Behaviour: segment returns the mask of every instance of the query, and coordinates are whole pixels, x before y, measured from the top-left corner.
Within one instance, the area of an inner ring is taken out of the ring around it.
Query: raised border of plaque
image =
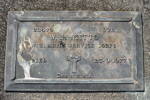
[[[5,74],[4,89],[7,91],[59,91],[144,91],[143,69],[143,31],[142,14],[138,12],[132,11],[101,11],[11,11],[8,13],[7,30],[6,52],[5,61]],[[37,21],[48,21],[52,22],[63,21],[83,21],[95,22],[99,21],[106,22],[104,21],[111,22],[124,22],[128,21],[132,23],[133,31],[136,35],[135,37],[136,41],[136,68],[133,68],[133,79],[121,80],[116,81],[110,80],[96,81],[98,80],[92,81],[84,81],[84,78],[82,82],[78,81],[66,82],[60,80],[59,83],[57,80],[56,82],[52,80],[48,81],[48,80],[17,80],[16,77],[16,57],[17,53],[16,52],[18,27],[18,23],[25,22],[35,22]]]

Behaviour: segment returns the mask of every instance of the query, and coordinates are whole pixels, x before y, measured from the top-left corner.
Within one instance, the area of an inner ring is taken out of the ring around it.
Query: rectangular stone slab
[[[144,91],[143,78],[143,54],[142,31],[142,21],[141,14],[137,12],[116,12],[94,11],[96,12],[88,11],[21,11],[8,12],[7,42],[6,45],[6,55],[5,78],[5,90],[8,91]]]

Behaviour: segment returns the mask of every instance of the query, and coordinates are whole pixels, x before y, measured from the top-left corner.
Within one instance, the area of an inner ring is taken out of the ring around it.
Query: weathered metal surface
[[[149,33],[150,25],[150,21],[149,17],[150,13],[148,8],[145,7],[150,7],[149,4],[150,0],[123,0],[123,3],[122,0],[111,0],[0,0],[5,2],[5,5],[3,9],[3,13],[1,13],[0,20],[1,20],[0,25],[0,56],[0,100],[51,100],[149,100],[150,96],[149,95],[149,91],[150,81],[149,83],[150,77],[150,72],[149,68],[150,64],[150,41],[149,43],[150,37]],[[140,93],[134,92],[119,92],[115,93],[117,92],[92,93],[42,93],[17,93],[19,92],[12,93],[4,92],[3,84],[4,78],[4,74],[5,50],[5,39],[7,26],[6,22],[7,18],[7,13],[10,9],[11,11],[16,10],[101,10],[99,11],[108,10],[117,10],[126,11],[130,10],[135,9],[135,5],[139,6],[143,6],[138,4],[138,1],[146,1],[144,4],[143,18],[144,22],[144,31],[143,29],[144,37],[144,75],[146,84],[145,87],[145,92],[138,92]],[[137,1],[134,3],[130,2],[132,1]]]
[[[8,26],[6,58],[6,72],[11,74],[5,74],[5,89],[8,91],[75,91],[143,91],[144,87],[143,82],[143,59],[142,36],[142,27],[141,14],[137,12],[112,12],[70,11],[47,11],[39,12],[34,11],[30,12],[10,12],[8,16]]]

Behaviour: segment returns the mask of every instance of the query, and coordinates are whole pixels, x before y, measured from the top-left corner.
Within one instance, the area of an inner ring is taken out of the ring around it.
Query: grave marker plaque
[[[98,11],[94,12],[88,11],[32,11],[28,12],[16,11],[14,12],[9,12],[8,15],[7,40],[6,47],[6,56],[5,79],[5,90],[8,91],[143,91],[144,88],[143,83],[143,60],[142,27],[142,23],[141,14],[137,12],[112,12]]]

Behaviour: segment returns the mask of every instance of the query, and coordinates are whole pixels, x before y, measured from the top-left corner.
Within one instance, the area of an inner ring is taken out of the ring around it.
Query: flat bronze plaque
[[[141,14],[137,12],[103,12],[98,11],[94,12],[90,11],[32,11],[28,12],[18,11],[13,12],[9,12],[8,15],[7,43],[6,54],[5,86],[5,91],[144,91],[143,80],[143,60],[142,27],[142,23]]]

